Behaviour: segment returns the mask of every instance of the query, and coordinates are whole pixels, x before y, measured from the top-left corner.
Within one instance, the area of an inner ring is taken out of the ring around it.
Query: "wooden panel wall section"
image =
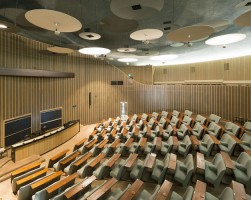
[[[48,45],[37,41],[31,40],[11,33],[0,32],[0,67],[32,69],[36,69],[69,72],[74,72],[76,77],[71,79],[61,78],[8,77],[6,76],[0,76],[0,120],[2,128],[3,120],[26,114],[31,112],[33,118],[32,123],[33,131],[39,130],[40,120],[40,111],[57,107],[63,107],[63,122],[75,119],[80,119],[81,124],[88,124],[100,121],[104,118],[114,117],[119,115],[119,109],[120,101],[128,101],[129,114],[164,110],[171,111],[175,109],[182,111],[188,109],[196,113],[210,114],[214,113],[232,121],[235,116],[240,116],[251,119],[250,105],[251,97],[251,88],[249,87],[218,85],[149,85],[140,83],[127,77],[121,70],[98,59],[88,56],[81,55],[77,51],[67,56],[50,56],[38,53],[42,50],[46,49]],[[192,76],[190,72],[190,66],[196,66],[195,79],[217,79],[221,77],[223,72],[220,68],[227,61],[223,60],[205,64],[208,69],[204,72],[202,64],[187,65],[174,67],[167,67],[167,73],[163,75],[163,68],[155,68],[154,80],[184,80]],[[231,71],[234,66],[241,68],[237,76],[243,76],[242,79],[251,79],[251,73],[250,57],[231,59],[230,70],[224,73],[224,77],[235,78]],[[124,80],[124,86],[110,86],[111,80]],[[92,94],[92,104],[89,108],[88,99],[88,95],[90,91]],[[3,130],[1,127],[1,141],[0,145],[3,145]]]

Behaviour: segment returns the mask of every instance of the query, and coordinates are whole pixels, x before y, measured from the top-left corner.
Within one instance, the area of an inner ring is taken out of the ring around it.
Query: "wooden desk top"
[[[151,169],[152,169],[155,163],[156,158],[156,154],[153,153],[152,152],[146,161],[144,167]]]
[[[100,124],[98,123],[95,125],[95,128],[98,128]],[[104,120],[104,119],[103,119]],[[104,121],[103,122],[104,122]]]
[[[113,128],[116,128],[117,127],[117,123],[115,122],[114,121]]]
[[[129,159],[128,157],[127,161],[124,165],[124,167],[128,168],[132,167],[137,158],[138,154],[134,153],[132,153],[131,155],[130,153]]]
[[[119,138],[117,139],[112,143],[110,147],[112,148],[116,148],[118,144],[119,144],[121,140]]]
[[[196,157],[196,170],[197,170],[203,173],[204,175],[205,169],[205,163],[204,154],[203,154],[199,152],[197,152]]]
[[[75,144],[75,146],[79,146],[83,144],[88,138],[85,138],[81,140]]]
[[[60,164],[65,165],[73,160],[79,155],[80,155],[80,152],[76,152],[71,155],[71,156],[64,160],[60,161]]]
[[[165,118],[166,122],[169,123],[170,123],[171,120],[169,118]]]
[[[135,127],[134,134],[137,136],[139,133],[139,128],[137,127]]]
[[[143,149],[145,146],[147,142],[147,138],[143,137],[142,137],[139,144],[139,147]]]
[[[245,150],[245,152],[251,156],[251,150]]]
[[[190,138],[190,139],[192,143],[192,145],[197,145],[197,147],[200,143],[196,136],[195,135],[191,135]]]
[[[199,180],[197,180],[194,190],[194,192],[192,200],[198,200],[205,199],[206,191],[206,183],[203,182]]]
[[[125,127],[122,132],[123,136],[127,136],[127,133],[128,131]]]
[[[155,149],[157,150],[161,150],[162,140],[162,138],[161,137],[157,137],[156,140],[156,145]]]
[[[66,154],[66,153],[71,150],[68,149],[66,149],[64,150],[51,158],[49,159],[51,160],[55,160]],[[85,137],[85,139],[86,139],[86,138]]]
[[[89,200],[96,200],[104,195],[107,191],[111,189],[111,188],[118,180],[114,178],[109,179],[104,185],[103,185],[90,196],[86,199]]]
[[[188,131],[190,131],[191,133],[192,129],[189,125],[185,124],[186,128],[187,126]]]
[[[167,180],[165,180],[161,186],[157,194],[154,199],[155,200],[165,200],[169,197],[171,188],[172,187],[172,183]]]
[[[116,161],[120,158],[121,154],[117,153],[113,155],[110,159],[106,165],[108,167],[112,167]]]
[[[172,136],[173,142],[173,146],[178,146],[178,140],[177,136]]]
[[[102,149],[102,148],[110,141],[106,139],[104,140],[99,144],[98,148]]]
[[[217,146],[218,144],[219,146],[220,142],[214,135],[210,134],[209,134],[212,139]]]
[[[176,169],[177,155],[172,153],[171,153],[168,164],[168,169],[175,171]]]
[[[162,132],[163,132],[163,127],[161,126],[159,126],[159,131]]]
[[[78,185],[72,188],[66,192],[65,191],[64,197],[66,197],[66,199],[69,199],[80,192],[80,191],[84,189],[88,186],[92,184],[92,182],[96,180],[96,178],[93,174],[92,176],[88,178],[83,181],[82,180],[82,184],[78,184]]]
[[[136,194],[139,190],[143,184],[143,181],[142,181],[138,179],[134,181],[134,182],[127,190],[120,199],[121,200],[131,200]]]
[[[31,189],[34,190],[39,187],[47,183],[48,182],[49,182],[54,179],[61,176],[63,173],[64,172],[60,170],[60,171],[53,173],[46,177],[36,182],[31,185]]]
[[[116,128],[115,130],[114,128],[111,133],[112,136],[115,137],[117,132]]]
[[[227,168],[233,170],[234,168],[233,162],[232,161],[228,153],[221,151],[220,154],[221,154],[225,164]]]
[[[26,172],[29,171],[30,171],[36,168],[40,167],[41,163],[42,162],[36,162],[31,164],[30,164],[16,170],[11,173],[12,178],[13,177]]]
[[[48,168],[44,168],[46,169],[43,169],[35,173],[25,177],[21,179],[16,182],[17,186],[22,185],[24,185],[26,183],[36,179],[41,175],[47,172],[48,170]]]
[[[231,186],[233,190],[234,194],[234,199],[237,200],[247,200],[247,196],[245,190],[244,185],[235,181],[232,181]]]
[[[208,127],[207,127],[203,124],[201,124],[201,125],[205,131],[208,131]]]
[[[173,126],[171,126],[174,132],[177,132],[177,127],[176,127],[172,125]]]
[[[84,157],[81,158],[81,159],[74,163],[74,166],[79,166],[83,163],[87,161],[92,155],[92,154],[93,153],[89,152],[87,153],[86,153]]]
[[[130,137],[129,140],[128,138],[124,146],[128,148],[130,147],[133,142],[133,138]]]
[[[89,165],[89,166],[93,168],[94,167],[99,163],[100,163],[100,162],[105,156],[105,154],[103,153],[101,153],[97,156],[96,156],[94,160],[93,159]]]
[[[241,144],[242,143],[239,138],[238,138],[234,135],[233,134],[229,134],[229,136],[230,136],[234,139],[237,144]]]
[[[73,174],[68,176],[63,179],[62,179],[56,183],[52,185],[48,188],[46,189],[48,194],[50,194],[57,190],[63,186],[67,184],[71,181],[78,177],[78,174],[76,173]]]
[[[104,129],[101,134],[102,137],[105,137],[106,133],[107,133],[107,129]]]
[[[94,144],[98,142],[98,140],[94,139],[92,140],[85,145],[86,148],[91,148]]]
[[[93,132],[89,135],[94,136],[96,135],[98,131],[97,130],[93,130]]]

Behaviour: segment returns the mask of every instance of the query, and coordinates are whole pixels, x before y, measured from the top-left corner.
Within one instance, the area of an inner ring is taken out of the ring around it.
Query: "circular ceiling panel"
[[[64,54],[68,54],[73,52],[73,50],[69,48],[67,48],[52,46],[54,47],[48,47],[47,50],[54,53]]]
[[[130,53],[128,52],[134,52],[138,49],[134,48],[120,48],[116,50],[119,52],[128,53],[126,52]]]
[[[79,34],[80,37],[87,40],[97,40],[101,38],[101,36],[99,34],[91,32],[83,32]]]
[[[101,24],[105,31],[120,33],[125,32],[129,32],[135,30],[138,26],[138,22],[136,20],[132,20],[124,19],[118,17],[114,15],[110,15],[101,20]]]
[[[52,10],[42,9],[34,9],[36,10],[31,10],[25,13],[25,16],[28,21],[33,24],[39,27],[47,30],[54,31],[56,30],[60,32],[74,32],[79,30],[83,27],[80,21],[73,17],[64,13]]]
[[[207,37],[213,33],[214,31],[214,30],[211,26],[201,25],[192,25],[194,26],[189,26],[178,29],[168,34],[167,39],[168,37],[168,40],[179,42],[191,42],[200,40]]]
[[[238,18],[235,19],[234,22],[237,26],[251,26],[251,19],[250,21],[251,17],[251,10],[247,12],[246,12],[238,17]]]
[[[142,1],[134,0],[127,1],[123,0],[112,0],[110,5],[111,11],[117,16],[126,19],[135,19],[135,20],[147,18],[153,15],[158,12],[163,8],[164,4],[164,0],[146,0]]]
[[[134,32],[130,34],[130,38],[134,40],[141,41],[148,41],[158,39],[163,36],[163,32],[157,29],[141,29],[143,30],[139,30]]]
[[[230,23],[228,20],[215,20],[213,21],[205,22],[197,24],[198,25],[204,25],[209,26],[213,28],[214,28],[215,33],[216,32],[219,32],[224,30],[229,27]]]

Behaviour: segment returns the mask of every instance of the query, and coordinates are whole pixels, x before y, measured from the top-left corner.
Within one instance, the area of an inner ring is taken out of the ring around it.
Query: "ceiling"
[[[246,5],[249,1],[233,0],[213,0],[209,1],[193,0],[132,0],[124,1],[124,3],[130,5],[141,5],[141,10],[130,11],[130,15],[122,10],[118,10],[114,13],[114,5],[112,13],[111,8],[111,3],[120,4],[121,0],[17,0],[0,0],[0,20],[12,24],[14,30],[17,34],[56,46],[71,48],[75,50],[85,47],[102,47],[111,49],[111,53],[105,55],[97,56],[97,59],[104,59],[116,66],[124,66],[129,63],[121,63],[116,59],[129,57],[138,58],[137,62],[130,63],[130,65],[137,66],[142,66],[149,65],[158,66],[198,62],[228,58],[251,54],[250,43],[251,45],[250,27],[239,27],[233,23],[235,19],[247,11],[251,10],[251,6]],[[186,26],[198,25],[199,24],[207,25],[214,28],[214,32],[210,36],[210,38],[219,35],[231,33],[244,33],[247,35],[246,39],[237,43],[227,45],[225,49],[221,46],[209,46],[205,44],[206,37],[198,41],[187,42],[183,40],[183,45],[179,47],[171,47],[178,42],[168,40],[167,36],[173,31]],[[35,9],[48,9],[62,12],[72,16],[77,19],[82,23],[82,27],[79,31],[67,33],[61,33],[57,36],[53,31],[49,31],[38,27],[27,21],[25,17],[26,12]],[[158,39],[146,41],[137,41],[130,38],[130,34],[140,29],[158,29],[163,32],[163,36]],[[178,58],[172,60],[160,61],[153,61],[148,58],[154,55],[164,55],[167,54],[177,54]],[[101,38],[93,41],[82,39],[78,34],[84,32],[92,32],[100,34]],[[118,48],[123,48],[125,47],[136,48],[137,52],[126,53],[117,51]],[[149,7],[144,7],[144,2],[156,2]],[[143,13],[132,15],[135,13],[140,12],[145,9],[148,11]],[[241,3],[246,6],[236,6]],[[125,19],[125,15],[128,18],[133,19]],[[156,7],[160,7],[159,11]]]

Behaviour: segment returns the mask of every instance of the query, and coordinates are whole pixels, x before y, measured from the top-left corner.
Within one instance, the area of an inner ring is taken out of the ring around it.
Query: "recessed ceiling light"
[[[205,43],[208,45],[224,45],[232,43],[238,42],[246,38],[246,35],[245,34],[235,33],[233,34],[227,34],[214,37],[207,40],[206,41]]]
[[[150,57],[150,60],[157,61],[161,61],[170,60],[174,59],[178,57],[179,56],[174,54],[170,54],[168,55],[162,55]]]
[[[128,63],[131,62],[135,62],[139,60],[135,58],[121,58],[117,60],[120,62],[124,62]]]
[[[0,29],[4,29],[9,28],[4,24],[0,24]]]
[[[86,47],[88,48],[83,48],[79,50],[80,53],[90,55],[99,55],[106,54],[110,53],[110,50],[106,48],[96,47]]]
[[[101,35],[97,34],[99,33],[87,32],[83,32],[79,34],[80,37],[87,40],[97,40],[101,38]]]

